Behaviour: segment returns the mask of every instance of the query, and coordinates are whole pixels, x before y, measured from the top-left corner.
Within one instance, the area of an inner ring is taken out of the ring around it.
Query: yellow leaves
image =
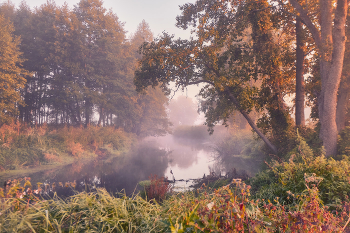
[[[19,39],[13,36],[13,32],[14,30],[12,24],[7,20],[0,16],[0,32],[1,30],[0,39],[0,83],[1,81],[0,89],[2,106],[3,112],[5,111],[6,113],[0,116],[0,122],[2,123],[6,122],[6,123],[10,122],[10,116],[17,114],[17,106],[23,102],[20,97],[19,89],[24,87],[25,81],[22,75],[28,75],[30,73],[18,66],[24,61],[20,58],[21,54],[18,47],[20,42]]]
[[[24,185],[25,189],[27,187],[32,187],[31,182],[28,180],[26,180]]]

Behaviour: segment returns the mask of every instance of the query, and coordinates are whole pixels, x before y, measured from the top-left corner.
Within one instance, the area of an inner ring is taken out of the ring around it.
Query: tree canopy
[[[177,26],[184,29],[191,28],[194,37],[188,40],[175,39],[166,33],[155,41],[142,47],[143,56],[140,68],[136,71],[135,82],[137,89],[141,90],[148,86],[154,86],[161,85],[166,91],[168,83],[173,82],[180,87],[202,83],[204,85],[199,93],[203,100],[201,110],[206,113],[206,123],[211,127],[222,120],[225,122],[233,110],[239,110],[248,121],[252,127],[274,153],[283,150],[284,146],[282,142],[287,140],[288,134],[294,124],[290,115],[291,109],[287,107],[284,98],[295,91],[295,19],[300,20],[304,25],[307,47],[305,52],[313,55],[313,70],[319,69],[318,73],[322,84],[317,99],[319,118],[321,126],[320,137],[323,141],[327,155],[334,155],[336,148],[337,128],[335,124],[335,109],[343,59],[345,21],[344,17],[347,7],[347,0],[340,0],[333,6],[329,0],[316,1],[311,3],[293,1],[271,1],[263,0],[259,1],[247,0],[243,1],[229,0],[222,1],[198,0],[193,4],[189,3],[180,7],[182,14],[177,17]],[[262,116],[258,121],[258,126],[250,118],[248,113],[254,109],[261,112]],[[338,13],[334,15],[330,14],[334,9]],[[338,32],[332,38],[332,30]],[[321,8],[317,7],[319,3],[323,4]],[[318,79],[315,74],[312,79]]]
[[[13,118],[17,116],[17,107],[23,104],[20,93],[20,89],[24,87],[25,82],[24,75],[30,74],[25,69],[21,68],[21,64],[23,61],[22,55],[19,49],[19,38],[13,35],[14,29],[12,24],[10,21],[0,14],[0,32],[1,30],[0,39],[0,110],[0,124],[7,123]]]
[[[71,10],[67,5],[57,6],[54,2],[50,1],[32,10],[24,2],[17,9],[10,3],[5,3],[0,6],[0,12],[9,21],[14,23],[13,32],[18,37],[14,42],[23,56],[24,60],[14,60],[14,64],[22,62],[23,67],[31,72],[19,86],[11,89],[21,91],[17,98],[25,103],[21,106],[14,105],[14,109],[18,107],[19,113],[15,118],[30,124],[38,124],[47,123],[81,125],[97,124],[102,125],[112,125],[143,136],[163,134],[167,132],[169,123],[167,119],[165,106],[169,100],[161,91],[150,90],[144,95],[137,93],[133,85],[134,71],[139,57],[138,48],[143,42],[152,40],[153,36],[147,23],[143,21],[131,39],[126,38],[126,33],[121,22],[115,14],[103,7],[102,0],[82,0]],[[151,110],[146,110],[145,105],[152,110],[154,114],[150,114]],[[156,124],[150,124],[153,120]],[[17,70],[12,72],[21,73]]]

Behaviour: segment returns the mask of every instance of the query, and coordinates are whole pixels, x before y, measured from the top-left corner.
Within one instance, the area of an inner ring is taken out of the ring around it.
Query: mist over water
[[[218,159],[216,148],[218,137],[214,140],[215,137],[209,136],[204,139],[195,139],[176,137],[172,135],[168,135],[163,137],[148,137],[143,140],[127,154],[117,157],[110,157],[106,159],[81,160],[69,165],[64,166],[54,169],[40,172],[30,175],[32,184],[39,182],[56,186],[55,190],[59,196],[68,196],[73,195],[75,191],[91,191],[96,187],[104,187],[109,193],[124,192],[129,195],[142,189],[138,183],[144,180],[148,180],[151,175],[156,175],[159,177],[166,177],[170,180],[176,179],[175,188],[187,188],[193,183],[192,179],[197,179],[202,178],[204,174],[208,175],[213,171],[217,174],[224,174],[234,169],[240,172],[244,172],[251,176],[260,168],[256,165],[253,165],[253,159],[245,159],[238,157],[230,157],[230,161]],[[74,190],[70,187],[61,187],[60,184],[64,186],[69,182],[73,182],[77,185]]]
[[[176,138],[171,135],[167,135],[167,136],[159,138],[147,138],[146,141],[153,141],[162,146],[161,148],[165,149],[168,153],[168,166],[164,174],[164,176],[171,180],[174,178],[177,180],[185,180],[182,182],[176,182],[175,186],[182,187],[189,187],[192,182],[190,179],[195,179],[203,177],[204,174],[208,175],[210,173],[211,167],[213,167],[215,163],[213,156],[213,149],[212,151],[213,144],[207,141],[193,139],[183,138]]]

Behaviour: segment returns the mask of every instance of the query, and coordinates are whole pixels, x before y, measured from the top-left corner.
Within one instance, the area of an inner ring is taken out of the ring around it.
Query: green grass
[[[32,128],[23,125],[12,123],[13,124],[0,126],[0,171],[19,170],[26,168],[31,168],[44,165],[61,164],[65,164],[69,161],[77,159],[101,156],[101,150],[106,151],[110,154],[117,155],[125,151],[129,150],[136,141],[136,137],[132,134],[127,133],[113,127],[99,127],[95,126],[81,127],[67,127],[55,128],[45,125]]]
[[[250,199],[250,187],[239,180],[234,180],[229,184],[216,189],[204,188],[194,191],[172,193],[159,204],[154,200],[149,200],[142,198],[137,194],[129,197],[120,192],[117,197],[110,194],[103,189],[98,189],[94,192],[81,192],[64,200],[57,197],[46,199],[41,198],[32,193],[45,187],[27,191],[31,184],[25,179],[21,186],[17,181],[8,191],[5,198],[0,198],[0,232],[170,232],[174,233],[193,232],[318,232],[322,229],[326,232],[342,232],[348,223],[349,215],[348,204],[344,204],[344,208],[337,213],[329,211],[320,201],[317,188],[308,188],[306,192],[296,197],[299,201],[292,211],[286,210],[284,206],[279,203],[278,198],[270,202]],[[305,184],[309,185],[309,181],[305,180]],[[23,191],[28,192],[23,197]]]
[[[52,199],[38,201],[31,205],[27,205],[26,202],[16,199],[11,199],[3,200],[1,204],[0,228],[0,232],[97,232],[161,232],[165,225],[157,219],[160,215],[161,209],[159,205],[150,203],[137,195],[130,197],[123,195],[119,198],[115,198],[103,189],[98,189],[93,193],[79,193],[65,200],[55,197]],[[15,208],[17,202],[21,202]]]

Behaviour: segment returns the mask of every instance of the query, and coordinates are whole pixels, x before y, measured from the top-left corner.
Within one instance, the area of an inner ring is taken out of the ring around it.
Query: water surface
[[[127,154],[119,157],[110,157],[106,159],[96,159],[88,161],[78,161],[72,164],[46,171],[38,172],[30,175],[33,184],[39,182],[51,185],[55,183],[57,188],[55,190],[58,195],[65,196],[71,195],[75,192],[72,188],[61,188],[57,186],[61,183],[64,187],[66,183],[73,182],[76,184],[75,191],[91,190],[95,187],[105,187],[110,193],[125,192],[128,196],[142,188],[138,185],[139,181],[148,180],[151,175],[156,175],[159,177],[166,177],[170,180],[184,180],[175,182],[176,188],[188,188],[192,183],[192,179],[197,179],[209,174],[214,171],[216,174],[227,171],[232,166],[239,170],[244,166],[249,167],[250,163],[243,165],[238,159],[236,164],[228,165],[222,165],[217,163],[214,159],[213,144],[208,141],[203,141],[183,139],[177,139],[169,135],[162,137],[154,137],[146,138]]]

